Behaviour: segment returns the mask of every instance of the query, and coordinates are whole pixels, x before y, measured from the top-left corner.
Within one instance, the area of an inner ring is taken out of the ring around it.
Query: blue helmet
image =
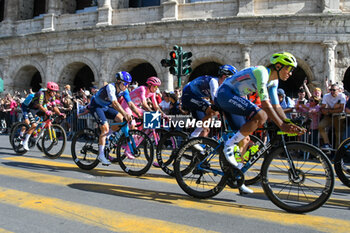
[[[132,78],[130,74],[129,73],[125,71],[121,71],[121,72],[116,73],[116,75],[115,75],[117,82],[118,80],[123,81],[125,86],[131,83],[132,82]]]
[[[218,76],[226,75],[231,76],[229,75],[234,75],[237,71],[237,69],[233,66],[227,64],[219,67]]]

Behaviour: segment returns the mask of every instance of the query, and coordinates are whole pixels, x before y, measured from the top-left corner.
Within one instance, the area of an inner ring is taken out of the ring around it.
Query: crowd
[[[301,115],[311,119],[310,130],[308,137],[303,136],[300,140],[305,140],[325,150],[329,150],[338,146],[341,141],[350,135],[350,127],[348,127],[346,116],[338,113],[350,113],[350,104],[349,93],[343,89],[343,87],[337,83],[331,83],[326,80],[325,86],[327,91],[323,94],[321,88],[317,87],[310,91],[305,80],[298,92],[298,98],[292,98],[287,96],[284,90],[280,88],[277,91],[279,102],[285,113],[288,118],[295,118]],[[93,95],[97,93],[98,89],[95,85],[87,89],[81,89],[73,94],[70,85],[66,85],[56,93],[56,103],[59,110],[66,115],[66,120],[62,123],[67,133],[69,139],[75,132],[87,126],[87,119],[79,119],[76,115],[84,110],[90,102]],[[7,92],[0,100],[0,117],[2,124],[3,132],[10,128],[13,123],[23,121],[23,116],[21,106],[27,95],[34,92],[30,90],[21,92],[17,91],[12,95]],[[186,100],[185,109],[181,102],[183,89],[177,88],[173,91],[163,90],[165,91],[156,90],[156,103],[166,115],[174,115],[189,114],[191,105]],[[248,95],[249,100],[259,105],[259,97],[252,95]],[[139,87],[138,82],[133,82],[128,87],[130,92]],[[150,99],[147,100],[150,107],[154,105]],[[201,132],[196,131],[199,136]],[[122,99],[118,101],[122,104]]]
[[[348,137],[349,135],[348,125],[345,113],[350,113],[350,101],[349,99],[350,93],[344,90],[342,85],[335,83],[331,83],[326,80],[325,86],[327,91],[323,94],[321,88],[315,87],[311,93],[307,85],[307,81],[305,81],[298,91],[298,97],[294,99],[286,95],[284,89],[278,89],[278,93],[280,104],[286,114],[290,118],[294,118],[300,116],[308,117],[311,121],[310,127],[309,138],[302,138],[319,147],[326,151],[329,151],[338,147],[341,141]]]

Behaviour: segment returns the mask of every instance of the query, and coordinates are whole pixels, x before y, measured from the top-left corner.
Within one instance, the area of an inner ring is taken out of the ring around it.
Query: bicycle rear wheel
[[[51,127],[51,139],[50,136],[50,129],[46,128],[43,135],[42,139],[42,149],[44,153],[47,157],[51,159],[55,159],[59,157],[63,152],[65,148],[66,140],[66,135],[65,131],[61,126],[56,124],[52,124]]]
[[[262,186],[269,199],[277,206],[289,212],[298,213],[303,213],[315,210],[320,207],[329,199],[334,187],[334,174],[331,163],[325,154],[319,149],[309,144],[302,142],[287,142],[286,147],[292,161],[289,161],[283,147],[281,146],[272,151],[265,159],[262,168]],[[294,164],[297,176],[294,178],[289,162]]]
[[[90,170],[94,168],[99,164],[99,160],[97,159],[98,155],[98,147],[99,137],[97,133],[93,130],[88,128],[84,129],[77,132],[72,139],[71,148],[71,152],[73,160],[79,168],[80,168],[84,170]]]
[[[227,181],[227,177],[221,167],[220,159],[220,155],[223,156],[223,152],[218,142],[212,139],[203,137],[196,138],[193,138],[185,142],[178,151],[177,157],[174,162],[174,172],[177,182],[183,191],[189,195],[198,198],[209,198],[215,196],[223,190]],[[192,146],[197,145],[202,147],[204,151],[199,151]]]
[[[350,138],[347,138],[342,142],[337,151],[334,160],[334,167],[337,175],[344,185],[350,187]]]
[[[132,154],[127,143],[131,139],[124,136],[118,141],[117,146],[117,156],[120,167],[127,173],[134,176],[140,176],[146,173],[150,168],[153,162],[154,156],[154,148],[151,140],[144,132],[137,130],[129,130],[129,134],[134,140],[136,145],[136,151]]]
[[[157,147],[156,153],[157,161],[161,169],[167,174],[171,176],[175,176],[173,166],[172,166],[177,154],[178,150],[184,142],[188,139],[188,135],[186,133],[179,131],[170,131],[163,135],[162,136]]]

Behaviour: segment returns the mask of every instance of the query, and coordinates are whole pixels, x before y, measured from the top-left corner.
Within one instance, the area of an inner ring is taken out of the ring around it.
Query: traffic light
[[[192,56],[192,52],[188,52],[184,51],[182,54],[182,63],[181,67],[182,69],[181,74],[183,75],[187,75],[192,72],[192,70],[191,66],[192,60],[190,59]]]
[[[170,52],[170,64],[169,72],[173,75],[179,75],[180,69],[179,64],[180,66],[180,61],[179,63],[180,58],[180,54],[179,52],[181,51],[178,46],[175,45],[174,48],[174,50]]]
[[[161,65],[164,67],[170,67],[171,65],[172,64],[170,59],[162,59],[161,61]]]

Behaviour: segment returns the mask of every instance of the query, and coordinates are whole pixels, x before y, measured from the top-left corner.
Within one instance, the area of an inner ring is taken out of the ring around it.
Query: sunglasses
[[[331,91],[337,91],[337,89],[328,89]]]
[[[156,89],[158,89],[158,86],[152,86]]]
[[[296,69],[295,68],[291,66],[287,66],[287,70],[288,72],[292,72]]]

